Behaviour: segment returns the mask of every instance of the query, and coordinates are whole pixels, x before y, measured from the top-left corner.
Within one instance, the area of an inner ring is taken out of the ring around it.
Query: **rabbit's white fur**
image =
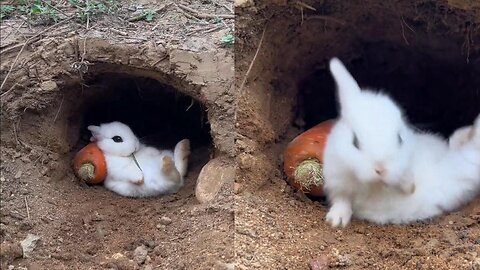
[[[335,58],[330,61],[330,69],[337,84],[338,95],[340,106],[340,116],[327,140],[324,157],[325,188],[331,207],[325,219],[333,226],[347,226],[352,216],[380,223],[408,223],[433,217],[456,208],[471,199],[480,188],[480,119],[476,121],[475,127],[469,127],[468,133],[463,129],[453,135],[449,145],[439,137],[431,134],[420,133],[411,129],[403,118],[401,110],[388,96],[382,94],[360,89],[357,83],[340,61]],[[359,147],[355,148],[354,139]]]
[[[105,187],[121,195],[129,197],[147,197],[165,194],[175,193],[183,186],[188,164],[188,157],[190,153],[190,143],[187,138],[177,143],[173,152],[169,150],[159,150],[153,147],[143,145],[128,126],[119,122],[104,123],[99,126],[89,126],[88,128],[92,133],[91,140],[96,142],[98,146],[104,153],[107,165],[107,176],[104,182]],[[116,136],[120,136],[123,142],[116,142],[112,139]],[[135,163],[133,156],[137,159],[139,166]]]

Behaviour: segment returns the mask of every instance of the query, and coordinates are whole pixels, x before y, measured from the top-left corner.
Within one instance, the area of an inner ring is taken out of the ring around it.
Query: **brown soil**
[[[324,120],[336,117],[337,113],[333,82],[326,67],[327,61],[334,56],[340,57],[350,69],[361,85],[385,89],[405,108],[408,118],[418,127],[448,136],[454,129],[471,122],[480,112],[479,80],[480,64],[480,7],[477,1],[301,1],[316,9],[312,10],[296,1],[255,1],[238,10],[235,24],[237,38],[235,51],[236,85],[241,90],[236,118],[238,130],[237,147],[238,176],[236,180],[235,211],[235,239],[236,265],[239,269],[313,269],[326,269],[319,266],[327,264],[332,268],[359,269],[480,269],[480,197],[456,212],[425,222],[404,226],[379,226],[366,222],[355,220],[345,229],[332,229],[323,221],[328,207],[322,199],[315,201],[294,191],[286,184],[282,169],[281,153],[289,141],[302,131]],[[252,67],[243,86],[247,71],[253,61]]]
[[[233,231],[232,187],[227,180],[213,202],[200,204],[195,197],[195,185],[201,169],[211,159],[219,157],[233,165],[233,123],[235,95],[233,85],[233,47],[222,43],[222,38],[233,30],[233,19],[202,18],[172,2],[144,1],[113,1],[118,8],[110,14],[92,16],[88,26],[74,19],[75,8],[66,1],[52,1],[59,13],[59,23],[47,25],[18,13],[1,22],[1,81],[6,83],[1,90],[1,232],[1,269],[93,269],[227,269],[233,261]],[[73,175],[71,161],[74,154],[89,141],[86,126],[114,120],[126,122],[145,142],[167,148],[186,136],[192,140],[192,152],[186,184],[176,195],[145,199],[125,198],[108,191],[101,186],[88,186],[79,182]],[[220,0],[203,2],[183,1],[184,5],[203,14],[230,14],[233,2]],[[28,258],[23,258],[17,244],[29,234],[39,235],[40,241]],[[139,12],[135,8],[159,10],[152,23],[144,20],[127,22]],[[136,248],[147,250],[146,257],[135,253]],[[13,4],[12,0],[1,4]]]

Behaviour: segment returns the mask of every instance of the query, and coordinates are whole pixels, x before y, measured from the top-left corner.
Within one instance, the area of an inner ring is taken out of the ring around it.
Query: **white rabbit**
[[[340,61],[335,58],[330,61],[330,69],[337,84],[340,107],[340,116],[327,140],[324,156],[325,191],[332,206],[325,219],[333,226],[346,226],[350,221],[352,215],[378,223],[408,223],[432,217],[455,208],[471,199],[480,183],[480,166],[470,152],[479,151],[473,143],[466,141],[461,146],[453,139],[450,149],[445,141],[436,135],[419,133],[410,128],[403,116],[400,108],[392,99],[385,95],[360,88],[357,83]]]
[[[119,122],[113,122],[95,126],[87,126],[92,133],[91,141],[95,141],[99,147],[104,153],[107,165],[107,176],[104,182],[105,187],[121,195],[129,197],[146,197],[172,193],[177,192],[183,185],[188,163],[188,157],[190,153],[190,143],[187,138],[177,143],[173,152],[169,150],[161,150],[141,144],[139,140],[128,126]]]
[[[387,184],[395,189],[399,189],[406,193],[412,192],[414,187],[412,181],[405,180],[404,174],[412,157],[415,137],[414,133],[404,121],[399,107],[386,95],[366,90],[361,90],[357,83],[339,60],[335,58],[330,61],[330,69],[337,84],[340,107],[340,116],[327,139],[324,157],[324,170],[326,194],[332,205],[326,220],[334,226],[348,224],[352,215],[352,202],[361,186],[376,186],[382,183]]]

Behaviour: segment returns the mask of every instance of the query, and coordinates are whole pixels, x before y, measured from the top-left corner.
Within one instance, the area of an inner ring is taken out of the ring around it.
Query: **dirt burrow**
[[[480,112],[479,80],[480,64],[480,5],[471,1],[413,1],[391,2],[371,0],[367,1],[266,1],[246,2],[242,8],[237,10],[236,27],[237,42],[235,50],[236,85],[241,90],[236,118],[238,136],[236,140],[238,167],[235,202],[236,258],[238,269],[307,269],[312,262],[319,264],[324,261],[333,268],[362,269],[476,269],[480,267],[479,223],[480,219],[480,198],[454,213],[422,223],[405,226],[378,226],[365,222],[355,221],[345,230],[334,230],[324,223],[327,206],[324,201],[314,201],[294,191],[286,184],[282,169],[281,154],[287,143],[301,132],[320,122],[337,116],[334,84],[327,69],[328,60],[335,55],[343,60],[361,86],[387,91],[405,110],[407,116],[416,127],[447,136],[456,128],[471,123]],[[244,86],[244,78],[253,60],[253,64]]]
[[[200,171],[209,160],[221,158],[223,170],[233,170],[234,140],[233,121],[235,93],[233,86],[233,57],[229,49],[221,49],[195,52],[176,48],[148,45],[131,45],[114,42],[100,38],[71,36],[65,39],[53,38],[41,40],[23,51],[9,76],[2,93],[1,126],[2,181],[1,234],[2,250],[2,269],[10,264],[35,269],[77,269],[82,268],[149,269],[222,269],[233,261],[233,220],[231,179],[225,179],[215,199],[205,204],[199,204],[194,193]],[[77,181],[71,170],[71,161],[75,152],[89,141],[85,126],[118,119],[129,124],[138,135],[151,144],[166,147],[185,137],[192,139],[192,153],[185,187],[177,194],[160,198],[144,199],[123,198],[106,190],[100,186],[85,186]],[[23,259],[14,247],[30,233],[40,237],[40,241],[32,254]],[[2,55],[1,69],[3,81],[18,52]]]

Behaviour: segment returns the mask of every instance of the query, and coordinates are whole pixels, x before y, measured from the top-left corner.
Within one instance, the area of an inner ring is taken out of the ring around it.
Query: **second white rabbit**
[[[474,126],[462,129],[453,136],[449,146],[446,141],[435,135],[419,132],[410,127],[400,108],[389,96],[360,88],[358,84],[341,62],[335,58],[330,61],[330,69],[336,82],[340,107],[340,116],[327,140],[324,156],[325,191],[332,206],[325,219],[333,226],[347,226],[352,216],[378,223],[408,223],[430,218],[455,209],[473,198],[480,188],[480,115]]]

